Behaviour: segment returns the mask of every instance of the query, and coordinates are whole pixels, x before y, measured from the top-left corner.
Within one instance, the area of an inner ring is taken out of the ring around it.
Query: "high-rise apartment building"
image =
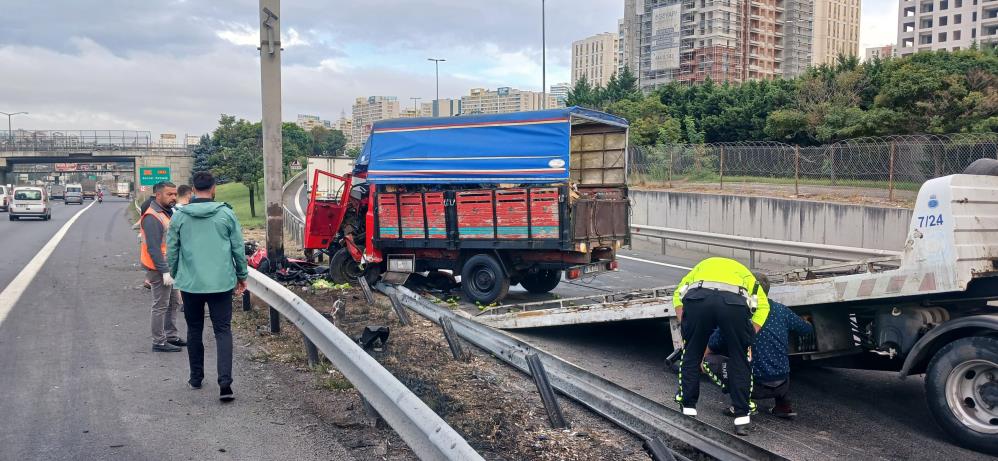
[[[332,128],[332,121],[321,119],[318,115],[298,114],[297,116],[296,125],[297,125],[306,131],[309,131],[316,127]]]
[[[571,84],[567,83],[558,83],[550,86],[549,94],[554,98],[557,104],[557,107],[565,107],[568,94],[571,88]]]
[[[865,49],[865,53],[864,60],[869,61],[878,58],[882,59],[894,56],[895,46],[896,45],[891,44],[877,47],[870,47]]]
[[[460,103],[461,114],[490,114],[542,110],[542,93],[522,90],[506,87],[501,87],[494,91],[480,88],[471,89],[470,94],[462,97]],[[547,108],[553,108],[558,105],[553,95],[547,94]]]
[[[352,109],[352,117],[351,135],[347,147],[350,148],[361,148],[370,136],[372,125],[376,120],[400,118],[400,105],[396,96],[371,96],[366,98],[362,97],[356,99]]]
[[[619,58],[634,71],[642,90],[650,90],[657,86],[674,81],[697,83],[710,79],[716,82],[729,82],[797,76],[811,63],[813,0],[625,0],[625,16],[619,23],[618,34],[624,41],[618,49]]]
[[[609,32],[598,34],[572,43],[572,81],[573,85],[584,76],[590,84],[606,87],[612,75],[617,72],[619,39],[618,34]]]
[[[898,37],[896,56],[907,56],[920,51],[948,50],[952,51],[970,48],[975,42],[981,47],[994,48],[998,42],[998,0],[899,0]]]
[[[861,8],[861,0],[814,0],[814,33],[812,51],[812,61],[815,66],[823,64],[835,64],[839,55],[852,56],[859,56],[859,32]]]

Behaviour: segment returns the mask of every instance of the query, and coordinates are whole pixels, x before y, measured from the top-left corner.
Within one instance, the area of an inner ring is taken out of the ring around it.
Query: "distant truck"
[[[63,184],[53,184],[51,186],[50,197],[53,199],[64,199],[65,185]]]
[[[348,157],[309,157],[307,160],[307,167],[305,179],[306,187],[312,186],[310,182],[314,180],[316,170],[324,171],[339,176],[343,176],[353,171],[355,159]],[[340,191],[335,189],[343,184],[342,183],[327,176],[320,176],[317,183],[313,186],[318,187],[315,195],[321,199],[327,199],[332,198],[338,195]]]
[[[131,191],[131,184],[128,182],[118,182],[116,185],[116,189],[114,195],[120,197],[127,198]]]
[[[305,248],[330,252],[330,277],[338,283],[361,277],[374,281],[383,270],[402,277],[409,273],[428,273],[427,277],[453,279],[445,270],[461,277],[462,290],[471,302],[487,305],[503,300],[511,284],[535,293],[551,292],[562,280],[586,277],[617,269],[616,250],[630,244],[628,189],[626,185],[625,162],[628,121],[603,113],[575,107],[555,110],[446,118],[399,119],[374,122],[372,133],[351,174],[338,175],[315,169],[307,214]],[[322,197],[316,184],[329,178],[334,196]]]
[[[82,194],[84,199],[90,199],[92,200],[96,198],[97,186],[97,181],[90,179],[85,179],[80,182],[82,189]]]

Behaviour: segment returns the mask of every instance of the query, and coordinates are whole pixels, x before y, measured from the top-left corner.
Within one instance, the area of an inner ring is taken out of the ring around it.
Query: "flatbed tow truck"
[[[815,335],[791,341],[791,356],[833,366],[896,372],[900,378],[924,373],[927,404],[937,424],[963,446],[998,456],[998,308],[993,302],[998,299],[998,176],[959,174],[929,180],[921,187],[903,251],[898,257],[884,257],[770,274],[772,285],[770,297],[813,319]],[[679,352],[682,342],[672,303],[673,286],[628,292],[491,307],[474,318],[493,328],[516,329],[648,319],[668,319],[674,348]]]

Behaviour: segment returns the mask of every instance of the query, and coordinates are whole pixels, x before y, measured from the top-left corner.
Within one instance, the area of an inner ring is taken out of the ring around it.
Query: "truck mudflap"
[[[924,372],[927,365],[934,353],[947,343],[960,338],[990,332],[991,334],[998,333],[998,314],[982,314],[952,319],[932,329],[919,340],[908,354],[898,376],[903,379],[910,375]]]

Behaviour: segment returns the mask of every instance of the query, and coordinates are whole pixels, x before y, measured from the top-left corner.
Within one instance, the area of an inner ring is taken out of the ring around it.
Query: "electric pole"
[[[260,48],[262,104],[263,155],[266,214],[266,245],[270,271],[275,271],[284,260],[282,188],[283,172],[282,149],[281,78],[280,5],[280,0],[259,0],[261,25]],[[271,308],[270,314],[271,332],[276,333],[280,330],[279,314]]]

